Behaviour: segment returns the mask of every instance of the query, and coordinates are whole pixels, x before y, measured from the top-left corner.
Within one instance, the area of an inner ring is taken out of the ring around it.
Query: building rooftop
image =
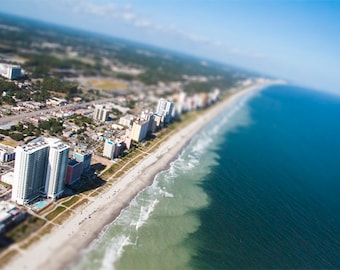
[[[14,151],[15,148],[10,146],[6,145],[0,143],[0,150],[3,150],[9,152]]]
[[[1,201],[0,204],[0,223],[1,223],[5,220],[12,215],[14,215],[18,212],[17,209],[16,205],[7,201]]]
[[[78,160],[73,159],[69,159],[68,162],[68,166],[72,166],[72,167],[80,163],[81,162],[76,161]]]
[[[19,146],[18,145],[19,150],[20,148],[24,151],[27,152],[41,148],[46,146],[47,144],[47,142],[41,137],[39,138],[38,138],[25,145]]]
[[[27,152],[39,149],[44,147],[49,146],[56,149],[61,150],[68,148],[69,148],[69,146],[63,143],[60,139],[53,137],[43,138],[45,137],[40,137],[36,139],[25,145],[19,146],[18,147],[18,148],[23,150],[23,151]]]
[[[91,154],[93,153],[89,150],[88,150],[86,146],[76,146],[74,149],[74,153],[80,154],[83,155]]]

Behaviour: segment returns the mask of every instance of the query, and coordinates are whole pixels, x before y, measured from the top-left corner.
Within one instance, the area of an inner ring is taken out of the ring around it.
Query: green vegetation
[[[36,85],[36,90],[53,91],[65,94],[69,97],[79,92],[77,84],[68,82],[63,79],[80,76],[93,77],[97,76],[114,79],[121,79],[127,82],[137,80],[147,85],[156,85],[160,82],[182,82],[185,86],[185,90],[191,93],[206,91],[217,86],[222,90],[234,85],[238,80],[246,77],[245,72],[222,64],[183,55],[159,48],[88,33],[41,23],[39,27],[30,20],[23,19],[19,20],[4,16],[0,19],[1,23],[20,28],[20,32],[0,29],[0,52],[14,54],[17,58],[27,60],[23,66],[31,78],[44,78],[41,83]],[[113,71],[112,66],[122,67],[126,69],[136,69],[144,71],[138,74],[134,74],[122,72],[123,68]],[[201,76],[204,80],[195,80]],[[114,86],[104,86],[109,89]],[[47,46],[43,45],[48,42]],[[183,77],[188,76],[193,78]]]
[[[81,115],[73,115],[73,116],[69,118],[69,121],[74,123],[75,124],[80,127],[86,127],[91,124],[93,124],[93,120],[92,118]]]
[[[21,123],[20,121],[17,125],[12,125],[9,130],[6,130],[0,129],[0,134],[7,136],[8,136],[14,140],[19,141],[24,139],[27,137],[38,137],[40,136],[42,132],[47,131],[50,135],[61,134],[63,129],[63,122],[59,119],[51,118],[51,119],[44,121],[40,122],[38,126],[39,127],[34,126],[32,123],[28,122]]]
[[[65,207],[69,207],[76,203],[78,201],[79,201],[80,198],[77,196],[73,196],[72,198],[62,203],[62,205],[67,206]]]
[[[23,54],[22,56],[27,59],[29,59],[23,67],[27,69],[32,70],[32,77],[38,78],[48,76],[51,69],[87,69],[91,68],[91,65],[85,63],[75,59],[64,58],[62,59],[52,56],[48,54]]]
[[[66,211],[62,213],[57,217],[54,220],[54,222],[60,225],[68,218],[71,216],[71,210],[66,210]]]
[[[60,79],[51,77],[45,77],[41,85],[42,90],[45,91],[49,91],[58,92],[62,93],[66,95],[66,98],[69,98],[77,94],[78,92],[78,86],[76,83],[70,82],[62,82]]]
[[[88,203],[88,199],[86,198],[83,199],[77,203],[72,206],[71,209],[73,210],[81,206],[82,205],[87,204]]]
[[[51,119],[44,121],[39,122],[39,125],[38,125],[40,129],[47,130],[51,136],[58,134],[60,135],[62,133],[63,127],[63,122],[60,118],[56,119],[55,118],[51,118]]]
[[[29,90],[21,89],[17,86],[14,82],[5,80],[1,78],[0,79],[0,104],[16,105],[16,100],[15,99],[19,100],[23,101],[27,101],[31,99],[31,94]],[[5,93],[5,95],[2,94]]]
[[[21,240],[26,238],[34,232],[36,231],[44,225],[45,221],[35,216],[29,216],[25,221],[21,223],[5,234],[5,237],[11,239],[15,242],[21,241]]]
[[[12,187],[12,186],[4,182],[0,181],[0,185],[3,186],[8,189]]]
[[[46,90],[43,89],[43,90],[36,91],[33,95],[32,97],[33,101],[40,102],[44,102],[51,97],[51,93]]]
[[[66,208],[62,206],[58,206],[55,210],[46,215],[45,218],[50,221],[54,219],[56,217],[61,213],[66,210]]]
[[[9,135],[10,138],[17,141],[20,141],[24,139],[24,137],[22,133],[14,132],[10,132]]]
[[[1,78],[0,79],[0,90],[2,95],[2,91],[12,91],[14,92],[19,90],[18,86],[13,82],[10,82],[5,80]]]
[[[0,104],[2,105],[4,104],[11,105],[15,106],[16,105],[16,101],[13,98],[13,97],[7,95],[5,96],[1,96],[0,99]]]

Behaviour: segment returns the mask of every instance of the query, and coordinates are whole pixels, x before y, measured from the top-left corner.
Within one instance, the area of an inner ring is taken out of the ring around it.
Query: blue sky
[[[13,0],[1,2],[0,11],[103,33],[188,53],[205,58],[212,59],[276,76],[289,79],[299,84],[340,93],[340,1],[291,0],[287,1],[275,0],[170,0],[68,0]]]

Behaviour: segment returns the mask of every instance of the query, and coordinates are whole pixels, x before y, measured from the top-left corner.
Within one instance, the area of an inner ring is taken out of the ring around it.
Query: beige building
[[[119,122],[119,124],[123,126],[130,127],[132,126],[134,120],[134,116],[130,115],[126,115],[122,117],[120,117]]]
[[[130,136],[133,141],[139,142],[143,140],[146,136],[148,131],[149,123],[149,121],[135,121],[132,126]]]

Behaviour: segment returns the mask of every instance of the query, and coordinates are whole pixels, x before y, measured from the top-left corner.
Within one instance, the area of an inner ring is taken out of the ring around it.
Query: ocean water
[[[170,169],[159,174],[152,185],[141,192],[115,222],[106,228],[99,239],[85,251],[83,259],[71,269],[251,269],[258,268],[333,269],[340,268],[340,98],[292,86],[281,85],[269,87],[241,98],[200,132],[183,151],[177,160],[172,163]]]

